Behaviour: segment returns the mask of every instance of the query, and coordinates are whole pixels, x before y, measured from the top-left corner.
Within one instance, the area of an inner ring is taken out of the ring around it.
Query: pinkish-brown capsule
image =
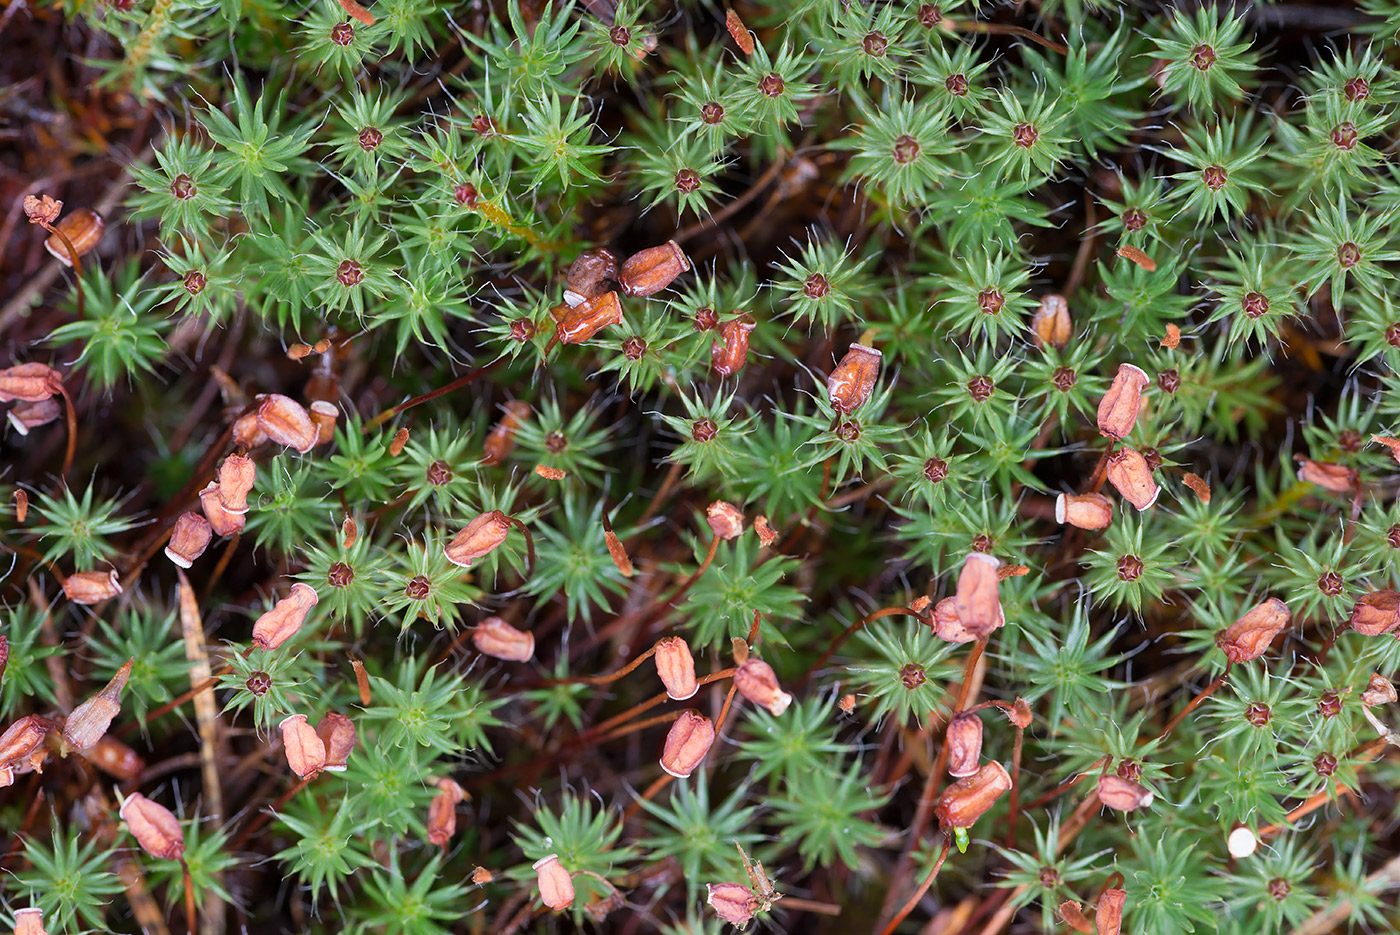
[[[769,664],[750,657],[738,667],[733,677],[733,681],[738,693],[751,702],[766,709],[774,716],[781,715],[789,706],[793,700],[791,695],[781,690],[774,671]]]
[[[63,415],[63,407],[58,400],[51,397],[40,401],[20,401],[8,411],[7,416],[10,423],[19,435],[27,435],[32,429],[54,422]]]
[[[108,734],[104,736],[89,750],[83,753],[87,760],[99,769],[122,782],[128,782],[140,776],[145,768],[145,764],[141,757],[130,747]]]
[[[721,919],[743,930],[752,919],[760,904],[758,898],[746,887],[738,883],[726,882],[715,884],[707,884],[707,902]]]
[[[705,759],[715,739],[715,730],[713,722],[693,711],[685,710],[673,724],[668,733],[659,763],[667,773],[678,778],[687,778]]]
[[[206,550],[212,538],[212,529],[210,523],[200,513],[186,512],[179,517],[174,525],[170,539],[164,551],[167,558],[178,567],[188,569]]]
[[[1149,806],[1155,797],[1152,791],[1138,782],[1124,778],[1112,773],[1105,773],[1099,777],[1097,789],[1099,799],[1108,807],[1118,811],[1130,811]]]
[[[1151,470],[1142,454],[1131,448],[1123,448],[1108,459],[1106,475],[1108,480],[1123,498],[1140,511],[1145,511],[1155,503],[1160,493],[1160,488],[1153,477]]]
[[[679,701],[691,698],[698,692],[698,683],[696,677],[693,656],[685,640],[678,636],[663,638],[656,644],[653,657],[658,675],[663,683],[669,698]]]
[[[62,736],[69,748],[82,752],[93,748],[110,727],[111,722],[120,711],[121,694],[129,678],[135,660],[130,658],[105,686],[91,698],[78,706],[67,718],[62,729]]]
[[[324,400],[318,400],[311,403],[308,412],[309,417],[317,432],[316,445],[326,444],[334,439],[339,412],[338,408],[332,403]]]
[[[728,541],[738,537],[744,531],[744,517],[742,512],[736,507],[724,501],[716,501],[707,506],[707,520],[713,534],[719,539]]]
[[[761,543],[765,547],[772,547],[778,538],[778,532],[773,529],[767,516],[761,515],[754,520],[754,529]]]
[[[472,562],[489,554],[504,542],[511,528],[510,519],[500,510],[492,510],[476,517],[453,538],[444,548],[444,554],[450,562],[458,566],[471,568]]]
[[[1216,642],[1230,662],[1237,664],[1259,658],[1267,651],[1273,639],[1290,626],[1292,613],[1284,602],[1276,598],[1270,598],[1254,607],[1217,635]]]
[[[1105,891],[1101,896],[1096,908],[1095,915],[1096,935],[1120,935],[1126,891],[1118,888],[1112,888]]]
[[[55,229],[63,233],[79,257],[85,256],[98,246],[105,232],[105,223],[102,217],[89,208],[79,208],[54,225]],[[66,266],[73,266],[73,259],[69,252],[68,246],[58,234],[52,234],[45,242],[45,247],[49,253]]]
[[[325,746],[326,756],[324,768],[328,771],[342,772],[348,767],[348,757],[356,745],[357,735],[352,721],[347,717],[337,712],[328,712],[316,726],[314,730]]]
[[[62,377],[55,369],[39,363],[24,363],[0,370],[0,403],[15,401],[40,402],[58,394],[62,386]]]
[[[268,441],[268,437],[259,424],[256,412],[249,412],[235,419],[231,428],[231,438],[234,445],[246,451],[257,448]]]
[[[953,718],[949,723],[946,734],[946,742],[948,750],[948,769],[951,776],[959,778],[973,775],[978,772],[983,740],[983,725],[981,719],[975,714],[963,713]]]
[[[301,779],[309,779],[319,774],[326,766],[327,754],[325,744],[308,722],[304,714],[295,714],[287,717],[279,724],[289,767]]]
[[[170,810],[139,793],[132,793],[122,804],[119,814],[138,843],[146,852],[159,859],[179,860],[185,849],[184,835],[178,819]]]
[[[570,875],[560,862],[557,855],[551,854],[536,861],[531,867],[537,872],[537,884],[543,904],[552,910],[559,911],[567,908],[573,903],[575,896],[575,889]]]
[[[267,394],[260,402],[256,411],[257,422],[263,433],[274,442],[294,449],[301,453],[309,452],[317,443],[320,433],[304,406],[289,397],[279,394]]]
[[[202,509],[214,534],[220,536],[228,536],[242,531],[246,524],[246,514],[232,513],[224,507],[218,483],[212,481],[199,494]]]
[[[532,658],[535,645],[534,635],[530,632],[517,629],[499,617],[493,616],[481,621],[473,630],[472,641],[477,650],[485,655],[506,661],[525,662]]]
[[[43,923],[42,909],[34,907],[29,907],[16,910],[14,914],[14,935],[49,935]]]
[[[1087,494],[1061,494],[1057,497],[1055,509],[1057,522],[1063,524],[1067,523],[1078,528],[1092,530],[1106,528],[1112,521],[1112,503],[1106,496],[1096,493]]]
[[[860,407],[869,399],[877,380],[882,360],[882,352],[874,348],[860,344],[852,344],[845,355],[827,378],[827,389],[832,406],[837,412],[848,413]]]
[[[999,600],[998,575],[999,560],[980,552],[972,552],[967,557],[960,573],[954,598],[957,618],[962,627],[977,638],[985,638],[1004,624],[1004,614]]]
[[[1141,406],[1143,389],[1149,384],[1150,380],[1145,372],[1132,364],[1122,363],[1119,368],[1110,388],[1101,401],[1097,411],[1097,424],[1101,434],[1114,439],[1122,439],[1132,432]]]
[[[1061,294],[1048,294],[1041,297],[1039,305],[1030,322],[1033,344],[1042,349],[1048,345],[1062,350],[1069,342],[1072,332],[1072,323],[1067,300]]]
[[[269,610],[260,616],[253,626],[252,645],[265,651],[277,648],[297,633],[302,626],[309,612],[318,602],[317,591],[304,583],[294,583],[287,596],[280,600]]]
[[[1299,458],[1298,478],[1302,481],[1311,483],[1334,493],[1349,494],[1356,486],[1357,474],[1353,469],[1337,464],[1318,462],[1303,458]]]
[[[615,256],[606,248],[595,248],[582,251],[570,266],[566,276],[567,286],[565,301],[572,307],[609,291],[618,277],[618,268]]]
[[[504,413],[501,419],[491,430],[483,444],[483,464],[494,465],[502,463],[515,447],[515,434],[521,424],[530,417],[531,411],[530,406],[522,401],[517,400],[508,402],[504,406]]]
[[[1011,788],[1011,778],[999,762],[990,761],[972,775],[958,779],[942,792],[934,812],[944,828],[970,828],[979,818],[993,806],[999,797]]]
[[[1370,678],[1366,689],[1361,692],[1360,699],[1365,707],[1372,707],[1397,701],[1397,690],[1391,682],[1378,674],[1373,674]]]
[[[556,323],[556,332],[559,342],[565,344],[578,344],[590,339],[607,327],[621,323],[624,317],[618,293],[611,291],[585,301],[574,307],[563,305],[553,307],[550,311]]]
[[[667,287],[682,273],[690,269],[690,264],[681,248],[672,240],[663,245],[643,250],[631,256],[622,264],[619,280],[623,293],[632,297],[644,297],[654,295]]]
[[[47,729],[39,716],[29,715],[16,721],[0,735],[0,766],[6,766],[13,762],[26,758],[38,750],[42,744],[47,734]]]
[[[977,636],[961,624],[957,611],[955,597],[941,599],[933,608],[933,627],[935,635],[939,638],[951,643],[963,643],[975,641]]]
[[[1376,636],[1393,631],[1400,627],[1400,593],[1392,590],[1378,590],[1365,595],[1354,604],[1349,623],[1354,630],[1366,636]]]
[[[429,816],[427,824],[428,840],[433,844],[445,849],[456,831],[456,807],[464,798],[464,793],[459,784],[450,778],[442,777],[437,780],[438,791],[430,803]]]
[[[123,590],[115,570],[103,571],[91,570],[73,574],[63,581],[63,587],[66,597],[75,604],[92,605],[119,595]]]
[[[234,454],[225,459],[219,467],[217,478],[220,499],[225,509],[231,513],[244,513],[248,511],[247,496],[252,490],[256,481],[256,467],[253,461],[245,456]]]
[[[756,321],[751,315],[743,314],[723,323],[719,329],[719,338],[712,343],[711,352],[712,367],[718,373],[725,376],[734,374],[744,367],[749,351],[750,336],[756,325]]]

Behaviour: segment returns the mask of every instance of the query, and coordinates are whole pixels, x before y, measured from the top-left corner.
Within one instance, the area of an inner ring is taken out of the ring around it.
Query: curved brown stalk
[[[922,618],[919,613],[905,606],[896,605],[879,609],[861,618],[850,625],[840,634],[833,641],[817,660],[809,667],[797,685],[799,689],[805,686],[815,672],[822,668],[846,640],[869,624],[885,617],[900,614]]]
[[[945,833],[943,845],[938,858],[929,872],[909,899],[896,913],[882,931],[880,935],[893,935],[895,930],[918,904],[930,887],[946,860],[950,850],[951,840]]]

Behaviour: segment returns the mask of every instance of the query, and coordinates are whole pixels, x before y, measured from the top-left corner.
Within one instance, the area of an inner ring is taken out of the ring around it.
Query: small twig
[[[945,832],[944,842],[937,860],[929,872],[909,899],[896,913],[882,931],[880,935],[893,935],[894,931],[912,911],[927,892],[947,858],[950,851],[951,839]]]

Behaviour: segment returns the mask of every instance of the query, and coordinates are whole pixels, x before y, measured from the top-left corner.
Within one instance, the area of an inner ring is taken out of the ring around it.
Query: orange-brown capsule
[[[1208,483],[1198,475],[1188,471],[1183,477],[1183,481],[1188,488],[1192,490],[1203,504],[1209,504],[1211,499],[1211,490]]]
[[[337,772],[344,772],[348,765],[348,757],[356,745],[357,735],[352,721],[347,717],[337,712],[328,712],[316,726],[315,732],[325,746],[326,756],[324,768],[328,771]]]
[[[463,528],[444,548],[444,554],[449,561],[456,565],[469,568],[472,562],[489,554],[505,541],[511,527],[510,519],[500,510],[492,510],[476,517]]]
[[[1041,297],[1039,305],[1030,322],[1030,328],[1034,345],[1042,349],[1048,345],[1061,350],[1066,347],[1072,335],[1072,324],[1068,303],[1064,296],[1056,294],[1048,294]]]
[[[0,403],[16,401],[39,402],[58,394],[62,386],[62,376],[55,369],[39,363],[24,363],[0,370]]]
[[[212,527],[203,515],[188,511],[179,517],[174,525],[170,539],[164,550],[166,557],[180,568],[188,569],[206,550],[212,538]]]
[[[766,663],[750,657],[738,667],[733,677],[734,686],[741,695],[751,702],[766,709],[774,716],[781,715],[789,706],[793,700],[791,695],[780,689],[774,670]]]
[[[993,806],[999,797],[1011,788],[1011,778],[999,762],[990,761],[972,775],[958,779],[943,792],[934,811],[944,828],[969,828]]]
[[[1365,595],[1354,604],[1349,623],[1356,632],[1369,636],[1376,636],[1397,630],[1400,626],[1400,593],[1393,590],[1378,590]]]
[[[838,703],[838,708],[845,714],[852,714],[855,708],[857,700],[855,694],[846,694],[841,697]]]
[[[707,884],[707,902],[721,919],[742,930],[748,926],[760,904],[758,898],[746,887],[738,883],[727,882],[715,884]]]
[[[1373,674],[1370,678],[1366,689],[1361,692],[1360,699],[1365,707],[1372,707],[1397,701],[1397,690],[1391,682],[1378,674]]]
[[[693,711],[685,710],[672,725],[668,733],[659,763],[667,773],[678,778],[687,778],[705,759],[715,739],[715,730],[713,722]]]
[[[1314,461],[1299,457],[1300,465],[1298,472],[1299,479],[1335,493],[1349,494],[1356,486],[1357,474],[1355,470],[1341,465]]]
[[[1158,268],[1156,263],[1146,252],[1135,246],[1125,245],[1115,250],[1118,256],[1129,260],[1148,272],[1155,272]]]
[[[669,698],[679,701],[686,700],[694,696],[698,691],[698,682],[696,678],[693,656],[685,640],[678,636],[663,638],[656,644],[653,657],[658,675],[663,683]]]
[[[999,577],[997,571],[1000,561],[982,552],[972,552],[966,558],[958,579],[954,600],[958,623],[976,638],[985,638],[1004,624],[1004,615],[999,598]]]
[[[1146,372],[1131,364],[1122,363],[1109,389],[1101,401],[1097,411],[1097,424],[1101,434],[1114,439],[1121,439],[1130,434],[1134,426],[1142,404],[1142,391],[1150,382]]]
[[[256,482],[256,466],[249,457],[233,454],[226,458],[219,467],[217,476],[219,496],[224,508],[230,513],[244,513],[248,511],[247,496],[252,490]]]
[[[105,232],[105,223],[102,217],[89,208],[80,208],[60,220],[54,227],[65,235],[79,257],[85,256],[98,246]],[[48,252],[66,266],[73,266],[73,259],[69,252],[68,246],[58,234],[54,234],[45,240],[45,246]]]
[[[1034,717],[1027,700],[1018,697],[1013,704],[1012,708],[1007,712],[1007,716],[1013,725],[1019,729],[1023,730],[1030,726]]]
[[[1126,891],[1118,888],[1112,888],[1105,891],[1100,897],[1095,913],[1096,935],[1120,935],[1124,906],[1126,898]]]
[[[477,650],[485,655],[507,661],[526,662],[532,658],[535,645],[534,635],[530,632],[517,629],[499,617],[493,616],[481,621],[472,632],[472,641]]]
[[[248,412],[234,420],[231,430],[231,438],[234,445],[246,451],[256,448],[268,441],[268,437],[259,424],[256,412]]]
[[[515,447],[515,434],[519,427],[531,414],[530,406],[523,401],[515,400],[504,404],[504,413],[500,421],[493,427],[483,445],[484,452],[483,463],[487,465],[501,464]]]
[[[1168,323],[1166,326],[1166,333],[1160,344],[1161,347],[1168,349],[1175,349],[1180,345],[1181,333],[1180,328],[1174,324]]]
[[[14,507],[16,522],[22,524],[26,521],[29,505],[29,498],[27,492],[21,488],[15,488],[12,495]],[[1,670],[0,674],[4,674]]]
[[[63,581],[63,587],[66,597],[74,603],[85,605],[95,604],[121,594],[123,590],[115,570],[103,571],[90,570],[73,574]]]
[[[246,524],[246,514],[230,512],[224,507],[218,483],[212,481],[199,494],[202,509],[215,535],[226,536],[241,532]]]
[[[358,528],[354,519],[348,516],[343,521],[341,528],[342,540],[342,547],[347,550],[352,548],[356,543],[358,536]]]
[[[567,286],[565,301],[572,307],[609,291],[618,277],[618,267],[615,255],[605,248],[594,248],[581,252],[570,266],[566,276]]]
[[[744,367],[749,351],[750,334],[756,326],[756,321],[751,315],[744,314],[723,323],[719,329],[719,338],[712,343],[711,352],[711,361],[713,369],[718,373],[725,376],[734,374]]]
[[[1371,440],[1385,446],[1389,451],[1393,459],[1400,464],[1400,439],[1377,435],[1373,435]]]
[[[983,740],[983,725],[980,717],[973,713],[962,713],[953,718],[948,725],[945,741],[948,749],[948,769],[951,776],[959,778],[973,775],[978,772]]]
[[[278,601],[271,609],[261,615],[254,624],[251,641],[257,648],[267,651],[279,647],[299,631],[309,612],[318,602],[317,592],[307,584],[299,582],[293,584],[287,596]]]
[[[1230,662],[1237,664],[1259,658],[1267,651],[1274,638],[1288,628],[1291,622],[1291,612],[1284,602],[1276,598],[1271,598],[1252,608],[1224,630],[1217,635],[1216,642]]]
[[[310,355],[313,351],[313,346],[298,342],[290,345],[285,353],[289,360],[299,361]]]
[[[744,517],[742,512],[735,506],[724,501],[716,501],[707,506],[707,520],[713,534],[719,539],[728,541],[738,537],[744,531]]]
[[[339,412],[338,408],[332,403],[324,400],[318,400],[311,403],[308,414],[317,432],[316,445],[326,444],[334,439]]]
[[[27,195],[23,198],[22,205],[23,210],[31,224],[52,224],[59,218],[64,202],[53,198],[45,193],[38,195]]]
[[[287,717],[279,724],[289,767],[301,779],[309,779],[319,774],[326,766],[327,754],[325,744],[308,722],[304,714],[295,714]]]
[[[573,903],[575,896],[575,889],[570,875],[560,862],[557,855],[551,854],[536,861],[531,867],[537,872],[537,884],[543,903],[552,910],[559,911],[567,908]]]
[[[96,694],[73,710],[66,720],[62,732],[63,739],[70,748],[82,752],[93,748],[110,727],[111,722],[120,711],[121,694],[129,678],[135,659],[129,659],[107,684]]]
[[[1106,473],[1108,480],[1123,498],[1133,505],[1138,511],[1145,511],[1155,503],[1160,493],[1160,488],[1153,477],[1151,469],[1141,453],[1131,448],[1123,448],[1109,458]]]
[[[84,756],[96,767],[119,781],[128,782],[140,776],[145,768],[145,764],[141,757],[130,747],[108,734],[102,737]]]
[[[771,526],[768,517],[764,515],[759,515],[754,522],[754,529],[761,543],[765,547],[772,547],[777,540],[778,534]]]
[[[752,33],[747,28],[738,14],[732,7],[726,11],[726,27],[731,36],[746,55],[752,55],[757,47]]]
[[[565,470],[541,464],[534,467],[534,473],[543,479],[555,481],[563,480],[568,476]]]
[[[1055,509],[1056,521],[1062,524],[1067,523],[1077,528],[1094,530],[1106,528],[1112,521],[1112,503],[1106,496],[1096,493],[1086,494],[1061,494],[1057,497]]]
[[[1154,798],[1153,792],[1142,784],[1111,773],[1105,773],[1099,777],[1097,789],[1098,795],[1103,804],[1115,810],[1126,812],[1149,806]]]
[[[490,871],[483,867],[478,866],[473,871],[471,878],[472,882],[477,885],[484,885],[493,881],[494,876]]]
[[[256,411],[257,422],[263,433],[272,441],[303,453],[309,452],[318,441],[319,433],[308,412],[301,404],[282,394],[269,394],[262,398]]]
[[[396,457],[401,454],[409,438],[409,430],[405,427],[399,429],[392,438],[388,450],[391,457]]]
[[[607,327],[621,323],[623,316],[620,300],[616,292],[611,291],[582,302],[577,306],[560,305],[552,308],[551,313],[556,323],[556,332],[559,342],[565,344],[578,344],[590,339]]]
[[[882,352],[874,348],[860,344],[852,344],[842,359],[827,378],[827,389],[832,406],[837,412],[848,413],[862,406],[870,397],[878,377],[882,359]]]
[[[186,849],[183,831],[177,818],[170,810],[139,793],[132,793],[122,804],[119,814],[138,843],[146,852],[159,859],[179,860]]]
[[[1073,900],[1063,900],[1057,908],[1057,912],[1062,920],[1075,931],[1085,935],[1094,931],[1093,926],[1083,913],[1081,904]]]
[[[63,415],[63,407],[58,400],[51,397],[40,401],[20,401],[8,411],[7,416],[10,423],[20,435],[27,435],[32,429],[54,422]]]
[[[644,297],[656,294],[667,287],[682,273],[690,270],[690,263],[681,249],[673,240],[663,245],[643,250],[629,257],[622,265],[619,278],[623,293],[632,297]]]

